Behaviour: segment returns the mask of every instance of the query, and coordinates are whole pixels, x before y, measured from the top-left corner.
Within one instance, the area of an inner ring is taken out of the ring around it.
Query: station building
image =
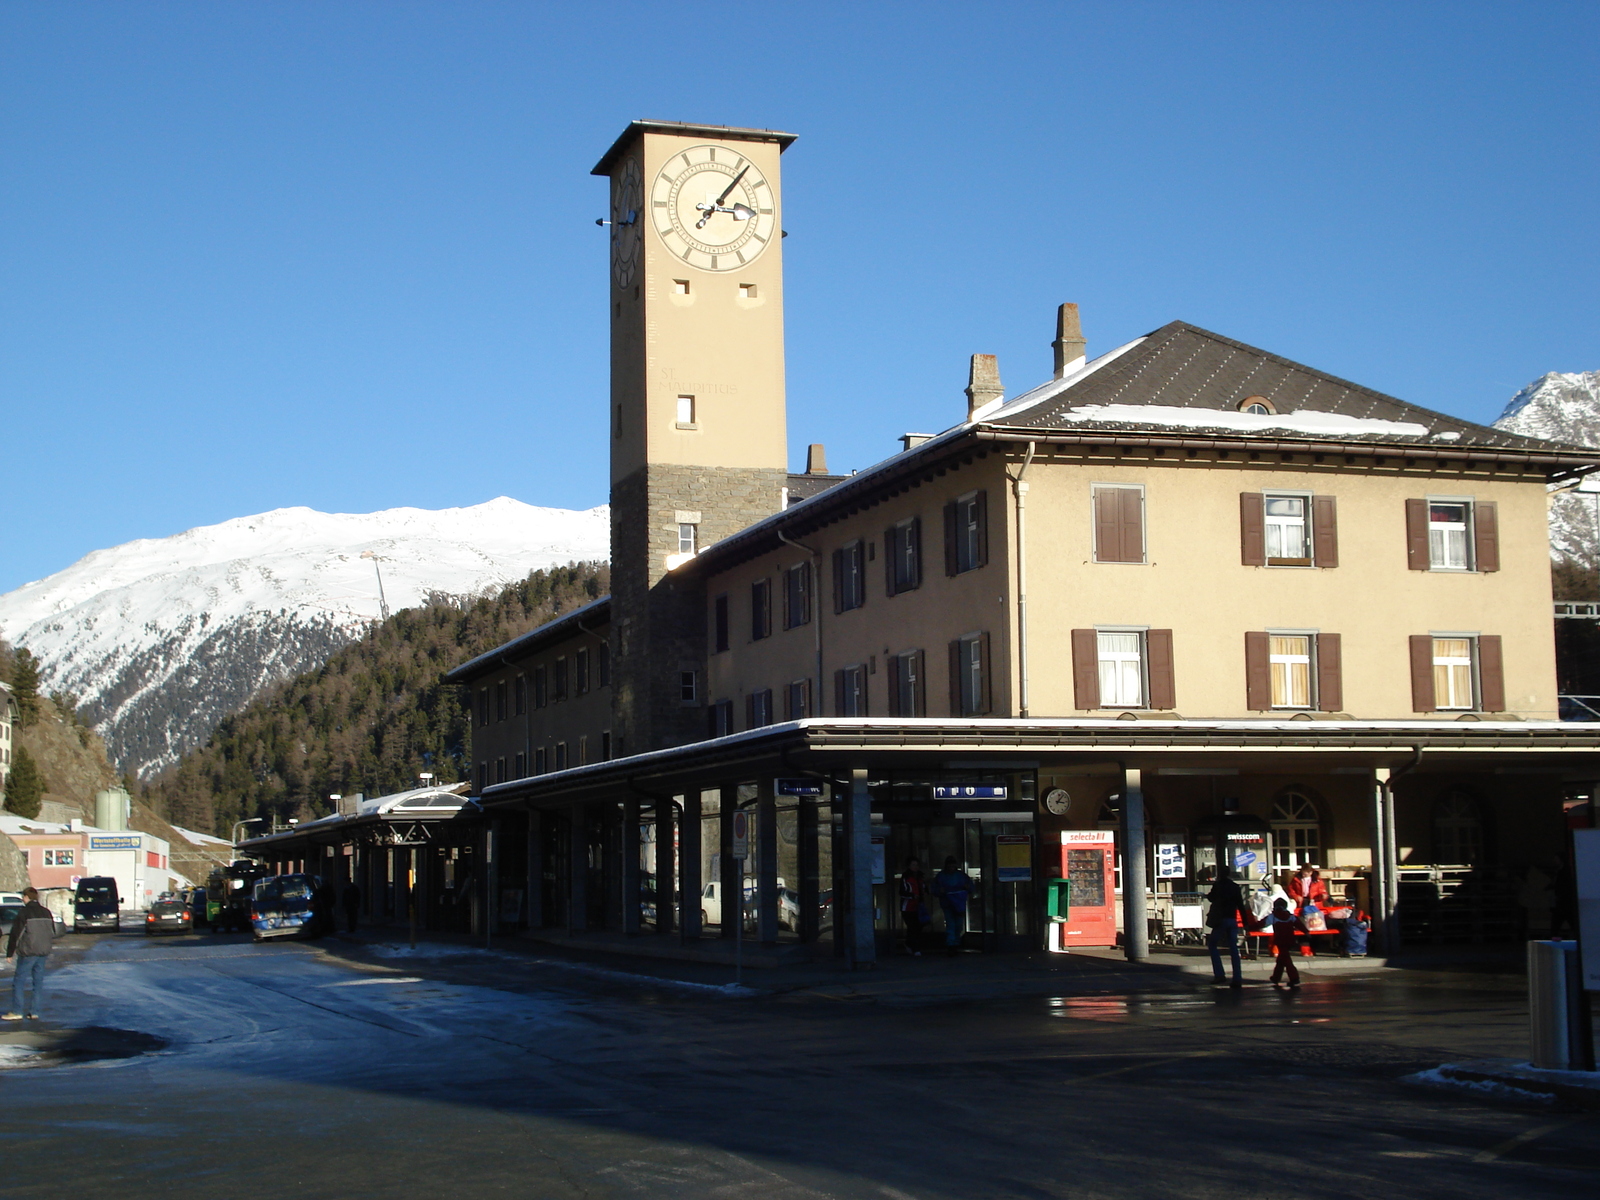
[[[1068,949],[1076,939],[1118,940],[1136,958],[1223,862],[1260,887],[1306,863],[1375,919],[1386,945],[1511,940],[1542,929],[1569,822],[1590,820],[1600,734],[1558,721],[1546,497],[1600,465],[1597,451],[1520,437],[1428,410],[1179,320],[1091,357],[1073,304],[1056,313],[1053,373],[1011,395],[992,356],[972,356],[964,400],[929,397],[927,427],[870,469],[829,476],[816,446],[804,475],[788,472],[783,347],[780,157],[794,137],[770,131],[635,121],[594,168],[610,180],[612,594],[457,667],[447,677],[470,692],[485,927],[537,936],[640,935],[699,951],[741,935],[769,946],[823,944],[861,966],[890,949],[896,916],[895,875],[913,855],[931,871],[953,856],[977,884],[963,945],[979,950]],[[1098,929],[1052,914],[1052,880],[1071,878],[1073,910],[1104,909]]]

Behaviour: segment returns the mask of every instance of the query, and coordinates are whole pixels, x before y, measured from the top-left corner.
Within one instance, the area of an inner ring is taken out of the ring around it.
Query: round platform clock
[[[1046,810],[1053,815],[1062,816],[1067,815],[1071,804],[1071,797],[1066,790],[1059,788],[1054,788],[1047,793],[1044,800]]]
[[[641,172],[637,161],[630,158],[613,183],[611,219],[611,255],[614,278],[617,288],[626,288],[632,285],[638,269],[642,239],[643,199]]]
[[[729,146],[699,145],[676,152],[664,165],[651,185],[649,208],[652,226],[669,252],[692,267],[714,273],[738,270],[760,255],[776,233],[775,198],[770,184],[755,165]]]

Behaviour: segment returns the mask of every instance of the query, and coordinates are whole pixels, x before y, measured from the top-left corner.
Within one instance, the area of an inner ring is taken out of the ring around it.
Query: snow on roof
[[[233,844],[225,839],[212,835],[186,829],[175,825],[171,827],[188,841],[197,845],[211,845],[230,846]]]
[[[1114,403],[1074,407],[1064,414],[1068,420],[1092,423],[1135,424],[1180,428],[1260,433],[1279,429],[1300,434],[1344,437],[1365,436],[1422,437],[1431,433],[1425,425],[1375,418],[1362,418],[1313,410],[1260,414],[1176,406]]]
[[[584,617],[598,617],[609,605],[611,597],[607,594],[560,615],[451,669],[443,676],[447,682],[462,682],[473,676],[481,669],[501,663],[506,655],[528,653],[538,645],[553,637],[566,635],[567,626],[577,629]]]
[[[0,814],[0,831],[10,836],[46,834],[62,834],[74,832],[69,825],[22,817],[11,814]]]
[[[1007,418],[1013,417],[1040,403],[1050,399],[1083,380],[1147,340],[1147,335],[1128,342],[1086,363],[1075,371],[1071,371],[1058,378],[1053,378],[1013,399],[992,408],[986,406],[974,412],[974,419],[989,423],[1004,424]]]

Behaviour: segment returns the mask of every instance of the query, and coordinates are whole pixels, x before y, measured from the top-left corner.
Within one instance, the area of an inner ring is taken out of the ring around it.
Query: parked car
[[[24,902],[16,903],[0,903],[0,938],[8,937],[12,926],[24,907]],[[55,936],[59,938],[66,934],[67,928],[59,915],[53,914],[54,920]]]
[[[275,937],[309,936],[315,933],[312,900],[320,881],[317,877],[305,874],[287,874],[260,880],[254,885],[249,912],[253,940],[260,941]]]
[[[723,893],[720,881],[711,881],[704,885],[701,895],[701,920],[703,925],[713,924],[720,926],[722,922],[723,903],[722,899]],[[756,914],[756,885],[753,876],[744,880],[743,895],[744,927],[747,931],[755,928]]]
[[[23,896],[18,892],[0,891],[0,905],[22,905],[25,901]]]
[[[190,890],[187,901],[190,910],[192,924],[197,927],[208,922],[208,900],[206,888],[197,887]]]
[[[192,928],[193,916],[185,901],[177,899],[166,899],[155,902],[148,911],[145,918],[145,934],[150,935],[163,932],[189,932]]]
[[[88,876],[78,880],[74,900],[74,928],[78,931],[98,929],[120,930],[120,893],[115,878],[105,876]]]

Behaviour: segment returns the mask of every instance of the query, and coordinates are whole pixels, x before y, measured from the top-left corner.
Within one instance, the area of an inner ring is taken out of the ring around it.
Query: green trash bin
[[[1049,880],[1047,888],[1047,917],[1054,922],[1067,922],[1070,917],[1070,881],[1063,878]]]

